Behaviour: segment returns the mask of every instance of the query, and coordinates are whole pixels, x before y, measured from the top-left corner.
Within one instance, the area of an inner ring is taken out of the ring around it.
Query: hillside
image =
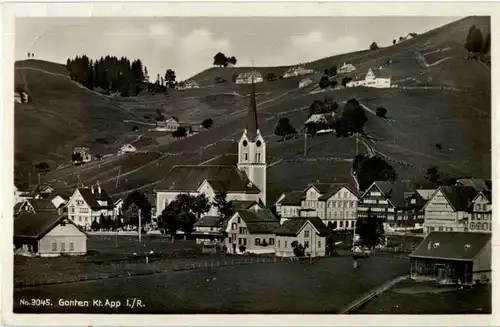
[[[377,74],[389,75],[398,88],[388,89],[353,88],[318,92],[315,84],[298,89],[299,77],[260,83],[256,86],[260,129],[268,142],[268,199],[273,200],[283,190],[300,188],[312,181],[352,181],[350,174],[351,161],[356,152],[356,140],[352,138],[339,139],[330,134],[309,139],[307,158],[303,154],[305,141],[302,137],[281,142],[272,132],[280,116],[287,116],[298,130],[307,118],[309,104],[330,95],[339,103],[354,97],[365,107],[368,119],[364,129],[372,141],[359,145],[360,152],[374,151],[392,163],[401,179],[419,180],[430,165],[436,165],[442,171],[455,176],[491,177],[491,136],[490,69],[477,61],[465,60],[466,53],[463,44],[469,28],[473,23],[485,33],[489,32],[489,17],[468,17],[393,46],[372,51],[363,51],[326,58],[306,64],[320,73],[312,77],[317,82],[323,69],[346,62],[357,66],[356,74],[364,75],[370,67]],[[153,95],[149,94],[130,98],[106,97],[85,89],[72,82],[55,66],[30,60],[16,66],[16,81],[25,83],[33,97],[33,102],[27,105],[16,105],[16,175],[23,180],[27,178],[18,167],[33,160],[51,160],[59,165],[68,161],[70,146],[84,144],[94,145],[97,138],[108,138],[110,144],[99,151],[112,153],[121,144],[132,141],[140,142],[143,153],[115,156],[87,165],[54,170],[42,178],[63,187],[73,187],[79,179],[86,184],[99,180],[110,193],[118,196],[138,187],[149,193],[173,164],[225,163],[234,161],[235,144],[244,127],[250,86],[232,84],[232,75],[249,68],[211,68],[193,76],[202,88]],[[209,117],[215,121],[211,129],[181,140],[175,140],[161,133],[149,132],[157,108],[167,116],[178,116],[181,121],[196,124]],[[256,67],[264,75],[272,71],[279,77],[288,67]],[[387,120],[376,117],[373,113],[379,105],[388,109]],[[226,83],[213,84],[216,77],[226,78]],[[137,133],[130,132],[134,124],[140,128]]]

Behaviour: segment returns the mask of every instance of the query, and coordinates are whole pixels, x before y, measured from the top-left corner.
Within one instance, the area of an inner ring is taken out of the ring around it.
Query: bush
[[[342,86],[346,87],[346,84],[350,82],[351,80],[352,82],[352,78],[347,76],[346,75],[343,79],[342,77],[341,85],[342,83]]]
[[[375,42],[373,42],[370,46],[370,50],[374,50],[379,49],[378,44]]]
[[[211,128],[213,124],[213,120],[210,118],[204,120],[203,121],[201,124],[203,127],[203,128],[207,129]]]
[[[275,81],[277,78],[275,74],[273,73],[268,73],[266,76],[266,80],[269,81]]]
[[[328,76],[324,75],[323,75],[320,80],[318,86],[322,89],[324,89],[330,86],[331,83],[330,82]]]
[[[37,164],[36,163],[35,168],[38,170],[42,171],[46,171],[50,170],[50,169],[49,165],[45,162],[41,162]]]
[[[246,251],[246,247],[242,245],[240,247],[239,245],[239,250],[242,254],[243,253]]]
[[[182,127],[178,127],[176,131],[173,132],[173,137],[176,138],[182,138],[187,136],[187,132],[186,128],[181,126]]]
[[[132,131],[135,132],[139,130],[140,129],[136,126],[133,126]]]
[[[377,116],[382,118],[386,118],[387,109],[386,109],[382,107],[378,107],[376,110],[376,114]]]
[[[275,126],[274,134],[278,136],[285,136],[289,135],[296,134],[296,130],[290,123],[289,118],[285,117],[281,117],[283,118],[280,118],[276,127]]]

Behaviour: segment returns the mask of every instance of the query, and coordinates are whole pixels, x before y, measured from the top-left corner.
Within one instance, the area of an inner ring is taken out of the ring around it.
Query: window
[[[269,245],[274,245],[274,238],[270,238],[269,241]]]
[[[280,247],[280,240],[277,241],[277,246]]]
[[[311,237],[309,235],[309,231],[307,230],[305,231],[304,232],[304,237],[306,238]]]
[[[245,227],[243,227],[243,234],[247,234],[247,228]]]
[[[343,228],[343,221],[340,221],[339,223],[339,227],[342,228]]]
[[[78,217],[80,222],[82,221],[82,217],[78,216],[80,217]]]
[[[75,207],[72,206],[70,209],[71,214],[72,213],[75,213]]]
[[[284,246],[284,248],[287,248],[287,241],[285,241]]]
[[[85,222],[88,222],[88,217],[85,217]]]
[[[256,156],[257,160],[256,158],[257,163],[260,163],[261,161],[261,153],[257,153]]]
[[[243,234],[243,228],[241,227],[239,227],[239,234]]]
[[[373,191],[369,193],[371,194],[369,195],[374,196],[381,196],[381,193],[376,191]]]
[[[352,211],[351,214],[352,217],[356,217],[356,211]]]
[[[247,246],[245,245],[247,245],[247,241],[246,238],[243,238],[243,245]]]
[[[487,204],[483,204],[482,207],[483,211],[487,211]]]
[[[438,229],[441,233],[443,231],[443,227],[439,227]]]
[[[241,219],[238,215],[238,219],[237,220],[238,224],[241,223]]]
[[[321,248],[321,241],[318,241],[318,248]]]
[[[238,238],[238,245],[243,245],[243,238]]]
[[[309,241],[304,241],[304,247],[308,248],[309,246]]]
[[[346,221],[345,227],[348,228],[349,228],[349,225],[350,221]]]
[[[57,251],[57,244],[58,243],[54,242],[52,244],[52,251]]]
[[[244,153],[244,161],[247,161],[248,159],[248,153]]]
[[[236,234],[232,234],[232,240],[233,242],[236,241]]]
[[[238,224],[234,223],[232,225],[232,230],[237,230],[237,225]]]
[[[65,244],[63,241],[61,244],[61,251],[65,251]]]
[[[260,239],[258,238],[255,239],[255,244],[256,246],[260,245]]]

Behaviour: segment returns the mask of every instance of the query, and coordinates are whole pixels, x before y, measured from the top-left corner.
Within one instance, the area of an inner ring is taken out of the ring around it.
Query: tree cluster
[[[186,236],[189,236],[192,232],[194,228],[194,223],[200,218],[201,214],[208,212],[210,209],[210,202],[206,196],[202,194],[195,196],[182,193],[177,195],[176,199],[168,204],[166,208],[163,211],[159,219],[158,225],[171,235],[174,236],[180,229],[184,232]]]
[[[305,252],[307,248],[308,247],[303,245],[297,241],[293,241],[291,244],[292,248],[293,248],[293,252],[296,257],[301,258],[305,256]]]
[[[121,224],[119,219],[112,219],[111,217],[102,215],[99,218],[99,222],[96,221],[98,220],[94,218],[94,219],[91,224],[90,228],[94,231],[103,230],[115,230],[121,227]]]
[[[277,80],[277,76],[273,73],[271,72],[267,74],[266,75],[265,77],[267,81],[273,81]]]
[[[151,220],[151,212],[152,206],[145,195],[138,191],[134,191],[127,196],[124,201],[122,209],[123,210],[124,222],[127,226],[128,225],[138,226],[139,220],[139,209],[140,211],[141,219],[141,223],[149,223]]]
[[[275,128],[274,133],[275,135],[280,136],[286,136],[296,134],[296,129],[292,126],[288,117],[281,117],[278,122]]]
[[[189,126],[189,131],[184,127],[183,126],[179,126],[172,134],[173,137],[176,138],[183,138],[185,137],[192,132],[191,126],[190,128]]]
[[[324,71],[324,75],[327,76],[336,76],[337,74],[337,67],[338,66],[334,65],[330,68],[326,68]]]
[[[236,65],[237,59],[233,56],[229,57],[224,54],[220,52],[214,56],[213,66],[223,67],[227,67],[228,65],[229,64]]]
[[[382,158],[376,156],[372,157],[369,157],[361,155],[357,155],[354,159],[353,166],[353,171],[355,172],[358,183],[361,190],[365,190],[375,181],[395,181],[397,178],[397,174],[394,168]]]
[[[375,42],[374,42],[370,45],[369,49],[371,50],[375,50],[380,48],[379,47],[377,43]]]
[[[322,89],[324,89],[330,87],[334,88],[336,87],[338,83],[337,80],[334,79],[330,80],[329,76],[325,75],[323,75],[320,80],[318,84],[318,86]]]
[[[235,210],[231,202],[227,201],[227,191],[221,190],[223,191],[219,191],[215,192],[214,201],[213,199],[212,205],[216,207],[219,213],[226,219],[228,219],[234,214]]]
[[[335,121],[334,128],[338,137],[346,137],[351,135],[355,133],[363,133],[363,129],[364,125],[368,119],[367,118],[364,110],[356,99],[352,98],[346,102],[342,111],[340,118]]]
[[[337,110],[339,106],[337,102],[331,97],[329,96],[325,96],[323,100],[324,101],[319,100],[315,100],[311,104],[309,108],[309,112],[308,117],[310,117],[315,114],[320,114],[329,113],[333,112]]]
[[[383,223],[382,219],[375,216],[372,216],[370,212],[369,212],[367,217],[359,217],[356,222],[356,232],[359,236],[359,239],[356,245],[363,246],[372,249],[376,246],[380,244],[384,244],[385,240]]]
[[[353,78],[346,76],[342,78],[341,83],[343,87],[346,87],[347,83],[348,83],[353,80],[351,79]]]
[[[386,118],[387,111],[388,110],[383,107],[377,107],[376,111],[376,115],[379,117],[384,118]]]
[[[479,29],[473,24],[469,29],[466,39],[466,41],[464,45],[467,51],[471,53],[480,53],[484,54],[490,51],[490,34],[483,40],[483,36],[480,29]]]

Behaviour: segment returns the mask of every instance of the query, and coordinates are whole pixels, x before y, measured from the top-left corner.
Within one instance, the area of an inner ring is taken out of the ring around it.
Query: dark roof
[[[85,202],[93,209],[106,208],[113,207],[113,202],[104,189],[100,188],[100,194],[98,188],[94,188],[94,192],[93,193],[91,188],[78,188],[78,190],[82,196]],[[101,205],[97,202],[100,201],[106,201],[108,205]]]
[[[337,183],[311,183],[306,187],[305,191],[309,189],[310,187],[314,187],[320,194],[325,194],[330,188],[331,187],[335,185]]]
[[[359,193],[354,187],[349,184],[345,183],[333,183],[335,184],[331,184],[330,188],[327,191],[327,192],[320,197],[319,200],[324,201],[326,200],[338,192],[344,187],[354,194],[357,197],[359,197]]]
[[[189,165],[187,166],[174,166],[160,183],[155,191],[171,191],[192,192],[196,191],[205,180],[209,180],[210,184],[213,185],[214,181],[217,181],[217,187],[222,186],[228,192],[237,192],[253,194],[257,194],[261,192],[248,178],[245,173],[240,171],[234,166],[199,166]]]
[[[285,221],[283,225],[279,226],[274,232],[276,235],[289,236],[297,236],[299,232],[308,220],[318,231],[320,236],[326,236],[330,234],[330,231],[322,221],[319,217],[306,217],[308,218],[303,217],[304,218],[292,218]]]
[[[443,194],[453,208],[457,211],[467,211],[470,207],[471,202],[477,194],[477,191],[473,187],[469,186],[461,187],[463,186],[440,186],[439,189]]]
[[[299,191],[295,190],[294,191],[286,192],[284,197],[279,203],[279,204],[284,205],[300,205],[303,198],[304,198],[303,191]]]
[[[14,206],[14,207],[13,211],[14,215],[20,210],[22,206],[25,202],[24,201],[22,202],[16,203]]]
[[[247,135],[250,141],[254,141],[257,135],[258,125],[257,112],[255,96],[255,84],[253,80],[253,74],[252,76],[252,91],[250,97],[248,112],[246,129],[247,131]]]
[[[408,198],[415,190],[413,186],[410,181],[398,181],[394,182],[388,181],[374,181],[375,185],[379,188],[384,195],[395,207],[399,208],[406,207]]]
[[[260,205],[258,202],[254,201],[234,200],[230,200],[232,201],[228,201],[232,204],[234,210],[245,209],[249,209],[254,205],[256,204],[260,206]]]
[[[488,185],[487,181],[483,179],[473,178],[468,178],[466,179],[459,179],[456,181],[456,185],[459,186],[467,186],[472,187],[478,192],[485,190],[490,190],[491,188],[491,182],[489,186]]]
[[[50,199],[28,199],[27,201],[30,203],[35,211],[36,212],[41,211],[45,211],[49,210],[52,211],[57,209]]]
[[[431,232],[410,255],[411,257],[430,258],[435,258],[453,260],[465,260],[469,261],[474,259],[483,249],[491,238],[491,234],[487,233],[457,232]]]
[[[14,218],[14,237],[33,238],[39,239],[46,235],[53,228],[63,220],[76,226],[83,234],[84,232],[69,219],[65,215],[60,215],[56,212],[46,211],[38,212],[34,214],[30,213],[24,213]]]
[[[273,233],[275,229],[279,226],[279,221],[277,217],[268,209],[256,210],[240,209],[235,212],[245,221],[249,233]]]
[[[224,218],[223,217],[215,216],[204,216],[199,219],[194,225],[196,227],[221,227],[224,220]]]

